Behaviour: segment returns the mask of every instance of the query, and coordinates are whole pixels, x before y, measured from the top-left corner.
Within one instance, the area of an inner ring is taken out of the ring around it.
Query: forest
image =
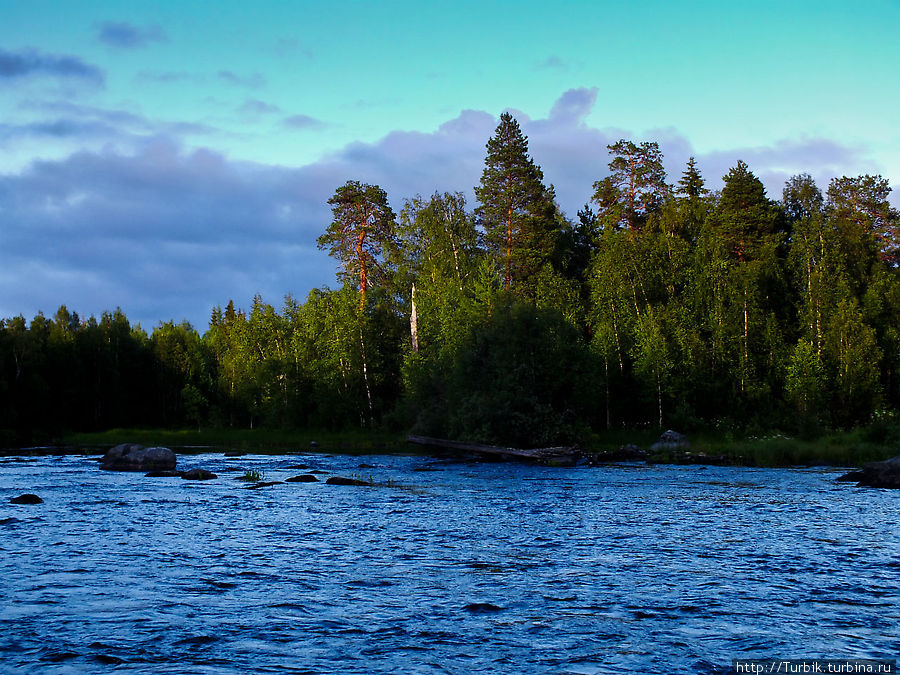
[[[727,171],[721,191],[710,191],[693,158],[671,183],[657,143],[622,140],[609,146],[608,167],[574,220],[563,214],[516,120],[505,112],[486,147],[484,169],[471,206],[461,192],[409,197],[395,214],[382,188],[350,180],[330,197],[333,219],[323,230],[317,244],[339,263],[338,288],[313,289],[303,301],[289,296],[277,307],[257,296],[243,309],[230,300],[212,309],[204,333],[187,323],[162,322],[149,333],[130,322],[121,309],[85,318],[61,305],[54,315],[0,320],[0,445],[42,442],[70,432],[126,427],[217,427],[310,429],[389,428],[442,437],[531,447],[579,440],[608,429],[645,428],[775,430],[810,436],[895,415],[900,401],[900,214],[889,205],[889,181],[877,175],[833,178],[824,192],[807,173],[791,177],[775,201],[743,160]]]

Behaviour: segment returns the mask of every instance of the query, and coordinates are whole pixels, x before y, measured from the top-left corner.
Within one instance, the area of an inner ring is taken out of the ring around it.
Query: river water
[[[99,470],[95,457],[0,458],[0,668],[3,672],[316,673],[727,673],[733,658],[896,658],[900,651],[900,491],[861,489],[835,482],[836,470],[619,465],[600,468],[551,468],[512,463],[471,463],[406,456],[250,455],[234,458],[211,454],[179,457],[179,468],[202,467],[219,473],[219,479],[202,483]],[[253,469],[276,481],[305,472],[298,463],[324,472],[319,483],[288,483],[250,490],[233,478]],[[374,480],[372,487],[325,485],[328,474]],[[17,507],[8,500],[26,491],[43,497],[44,504]]]

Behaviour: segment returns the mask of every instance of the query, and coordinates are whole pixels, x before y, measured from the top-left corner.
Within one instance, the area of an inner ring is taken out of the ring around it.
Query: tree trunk
[[[417,325],[417,311],[415,295],[416,295],[416,291],[415,284],[412,284],[411,295],[410,331],[413,353],[418,353],[419,349]]]
[[[369,414],[368,420],[370,425],[372,424],[374,416],[372,396],[367,371],[367,359],[363,333],[362,324],[360,320],[359,329],[360,345],[361,349],[362,371],[367,399]]]
[[[606,427],[607,430],[611,430],[610,396],[609,379],[609,359],[608,354],[604,351],[605,381],[605,405]]]

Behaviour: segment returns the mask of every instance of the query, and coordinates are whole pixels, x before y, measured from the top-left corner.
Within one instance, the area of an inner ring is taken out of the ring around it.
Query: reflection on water
[[[900,536],[897,532],[900,492],[859,489],[835,482],[833,471],[651,466],[558,469],[508,463],[470,464],[400,456],[351,457],[310,455],[284,457],[204,455],[180,458],[180,465],[208,468],[220,479],[201,483],[100,471],[91,457],[54,457],[0,462],[0,670],[79,672],[107,669],[180,673],[256,672],[575,673],[662,672],[725,673],[733,658],[895,658],[900,651]],[[248,470],[261,470],[269,481],[297,475],[297,463],[338,475],[372,478],[380,487],[351,487],[292,482],[249,491],[235,478]],[[44,505],[14,506],[7,500],[26,491],[42,496]]]

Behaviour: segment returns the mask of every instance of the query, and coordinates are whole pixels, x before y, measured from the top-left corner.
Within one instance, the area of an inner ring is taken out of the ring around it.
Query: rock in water
[[[187,471],[181,474],[181,478],[185,480],[209,480],[218,478],[217,474],[204,469],[195,468]]]
[[[303,474],[285,479],[285,482],[318,482],[318,478],[314,475],[310,474]]]
[[[34,494],[27,493],[10,499],[10,503],[14,504],[27,505],[32,505],[39,504],[43,503],[43,499]]]
[[[327,479],[326,484],[331,485],[363,486],[368,486],[371,484],[362,480],[334,476]]]
[[[503,608],[492,603],[482,602],[478,602],[474,603],[469,603],[462,608],[465,610],[474,613],[485,613],[502,611]]]
[[[868,487],[900,489],[900,455],[880,462],[875,462],[864,465],[861,470],[847,473],[836,480],[858,481],[857,487]]]
[[[100,468],[105,470],[128,471],[170,471],[175,469],[177,458],[173,451],[164,447],[153,447],[147,448],[137,444],[120,444],[110,449],[101,460]]]

